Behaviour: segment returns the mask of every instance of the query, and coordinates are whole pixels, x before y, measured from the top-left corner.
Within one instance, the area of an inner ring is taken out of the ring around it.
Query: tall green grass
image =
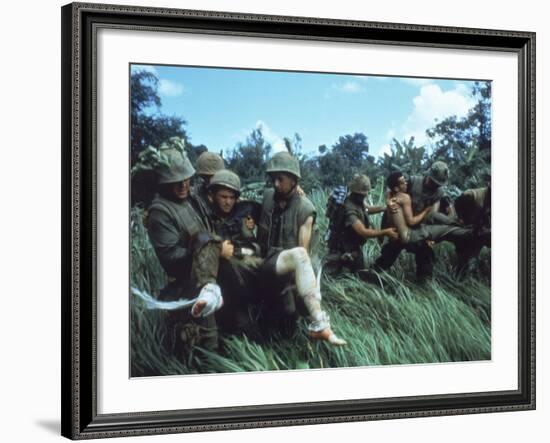
[[[434,270],[434,278],[428,284],[416,285],[414,278],[414,256],[403,253],[391,270],[380,274],[380,285],[374,286],[348,274],[332,278],[323,275],[322,284],[323,304],[330,316],[333,329],[349,343],[341,348],[331,347],[324,343],[311,341],[307,336],[305,319],[300,319],[300,326],[293,337],[283,337],[275,331],[258,342],[243,336],[223,336],[220,352],[210,352],[196,347],[181,362],[162,346],[164,335],[171,332],[164,329],[164,313],[145,310],[139,300],[131,299],[131,367],[133,376],[278,370],[486,360],[491,358],[491,341],[490,252],[485,250],[465,278],[457,279],[454,275],[455,258],[452,246],[444,243],[436,246],[437,261]],[[147,237],[142,221],[143,211],[133,207],[131,214],[131,284],[154,295],[165,283],[165,277]],[[328,194],[325,190],[311,192],[310,198],[318,210],[317,223],[319,235],[312,254],[317,265],[326,252],[322,238],[328,225],[324,212]],[[381,251],[379,243],[371,239],[364,247],[365,261],[371,264]],[[376,200],[383,198],[375,189]]]

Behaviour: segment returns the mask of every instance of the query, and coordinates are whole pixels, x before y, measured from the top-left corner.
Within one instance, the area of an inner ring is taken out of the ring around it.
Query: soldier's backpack
[[[334,188],[330,194],[327,202],[326,211],[326,215],[329,221],[329,224],[327,232],[325,236],[325,240],[330,251],[337,250],[339,249],[342,234],[345,227],[345,215],[344,202],[348,192],[348,188],[345,186],[339,186]]]

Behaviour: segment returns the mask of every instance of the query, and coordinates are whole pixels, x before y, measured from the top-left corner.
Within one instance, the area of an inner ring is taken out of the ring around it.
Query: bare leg
[[[309,327],[311,337],[321,339],[335,345],[343,345],[347,343],[338,337],[331,331],[329,318],[325,311],[321,309],[321,295],[320,288],[314,273],[308,253],[303,247],[297,247],[292,249],[283,251],[280,253],[276,263],[276,271],[277,275],[285,275],[291,272],[295,272],[296,284],[299,296],[303,299],[306,308],[312,321]]]
[[[393,212],[389,210],[387,211],[389,224],[397,229],[401,243],[405,244],[408,243],[409,239],[410,230],[405,220],[402,207],[398,205],[397,211]]]

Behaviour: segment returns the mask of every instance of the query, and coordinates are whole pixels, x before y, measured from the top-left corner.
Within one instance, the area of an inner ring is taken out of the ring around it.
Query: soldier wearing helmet
[[[335,241],[331,243],[328,260],[328,271],[338,272],[344,267],[350,269],[353,273],[365,269],[364,259],[362,251],[363,246],[369,238],[379,238],[387,237],[391,239],[397,239],[397,234],[395,228],[374,229],[369,219],[369,214],[381,212],[386,208],[382,207],[371,207],[366,204],[366,198],[371,189],[370,179],[365,175],[359,174],[353,177],[348,187],[349,194],[344,201],[340,225],[333,228]]]
[[[333,345],[342,345],[346,343],[332,332],[328,315],[321,307],[321,295],[319,278],[315,276],[309,255],[316,215],[315,208],[309,199],[297,192],[298,183],[301,177],[299,163],[297,159],[285,151],[277,153],[269,160],[266,170],[273,184],[273,189],[265,189],[258,229],[258,240],[265,259],[261,272],[261,280],[268,289],[269,295],[266,300],[268,314],[276,321],[282,318],[289,320],[291,329],[296,325],[297,316],[294,293],[289,288],[295,283],[297,296],[304,306],[310,321],[308,328],[311,338],[324,340]]]
[[[225,169],[224,161],[221,156],[213,152],[205,151],[197,157],[196,168],[196,174],[198,177],[198,181],[193,188],[192,192],[200,206],[201,213],[203,217],[210,217],[209,190],[210,181],[216,172]]]
[[[158,192],[148,210],[148,234],[159,261],[169,278],[169,284],[161,290],[158,299],[166,301],[182,299],[196,300],[190,310],[185,309],[172,311],[167,315],[169,345],[176,354],[188,353],[190,342],[209,349],[216,349],[218,345],[218,329],[214,313],[223,305],[220,287],[216,283],[219,259],[229,257],[232,247],[228,242],[222,243],[219,238],[213,234],[209,220],[202,218],[198,210],[196,201],[190,193],[190,181],[195,171],[183,149],[179,149],[165,145],[159,149],[165,161],[156,168],[158,180]],[[189,331],[195,331],[194,337],[189,337]]]
[[[248,304],[257,301],[257,297],[261,290],[259,284],[258,273],[263,261],[260,255],[260,248],[256,241],[254,231],[261,209],[261,205],[253,201],[239,200],[241,185],[238,175],[228,169],[217,171],[210,180],[209,189],[209,199],[211,203],[211,218],[215,232],[224,240],[230,241],[233,248],[232,254],[220,268],[221,274],[220,279],[226,303],[218,318],[221,327],[225,330],[239,333],[244,332],[248,335],[255,335],[248,313]]]
[[[410,176],[405,188],[409,198],[405,198],[400,202],[409,201],[412,210],[404,220],[407,225],[400,232],[403,241],[397,242],[388,242],[383,245],[380,255],[373,266],[374,270],[386,270],[391,267],[404,248],[408,251],[415,254],[417,279],[421,281],[432,276],[435,257],[432,247],[433,243],[445,241],[450,241],[458,247],[471,240],[472,230],[457,225],[453,219],[439,212],[440,201],[444,195],[443,187],[447,183],[449,176],[448,166],[443,161],[435,161],[424,176]],[[395,196],[397,192],[403,192],[399,188],[399,183],[388,180],[388,185],[392,187],[389,191],[387,203],[393,218],[407,205],[401,207]]]
[[[212,220],[216,233],[225,239],[231,240],[234,245],[253,247],[254,251],[254,255],[259,256],[259,247],[255,242],[254,229],[259,218],[261,209],[261,205],[255,202],[239,200],[241,184],[238,175],[229,170],[220,170],[212,177],[209,187],[209,194],[212,205]],[[241,255],[242,251],[236,250],[233,255]]]

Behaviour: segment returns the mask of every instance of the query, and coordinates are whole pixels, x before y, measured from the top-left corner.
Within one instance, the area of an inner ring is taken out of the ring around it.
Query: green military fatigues
[[[469,189],[463,192],[461,196],[455,202],[458,214],[465,224],[473,229],[473,235],[470,241],[465,241],[457,247],[457,253],[459,257],[458,267],[460,271],[464,270],[471,258],[478,256],[483,246],[491,247],[491,191],[489,187],[483,187],[481,188]]]
[[[367,210],[362,202],[354,201],[353,194],[349,194],[343,204],[344,218],[343,225],[343,230],[339,235],[337,248],[330,253],[327,261],[326,270],[331,273],[340,272],[342,267],[346,267],[355,273],[365,267],[362,249],[367,239],[356,233],[352,227],[358,220],[367,228],[371,227],[369,216]],[[361,200],[365,197],[361,195]]]
[[[390,241],[385,243],[382,248],[381,253],[374,265],[374,269],[389,269],[393,264],[403,249],[415,254],[417,277],[421,280],[432,275],[435,256],[433,250],[426,241],[429,240],[434,242],[449,241],[453,242],[458,249],[463,243],[469,241],[472,236],[472,229],[458,226],[449,217],[439,213],[430,213],[422,224],[410,228],[410,235],[409,242],[405,245],[398,241]],[[440,201],[444,194],[441,187],[429,191],[425,185],[425,178],[421,176],[412,176],[409,180],[408,192],[411,197],[413,213],[417,214],[425,208]]]
[[[201,182],[191,188],[191,193],[196,203],[196,208],[203,219],[207,219],[211,218],[212,213],[212,209],[208,195],[209,195],[208,187]]]
[[[268,257],[285,249],[290,249],[299,246],[299,229],[311,215],[315,220],[316,214],[316,210],[310,200],[295,193],[291,197],[284,209],[275,201],[275,193],[274,189],[267,189],[264,193],[260,218],[258,228],[258,240],[264,256]]]
[[[148,234],[159,261],[171,280],[169,284],[160,291],[159,298],[163,300],[174,300],[182,298],[193,298],[197,296],[201,287],[208,283],[215,283],[218,270],[219,240],[209,235],[211,228],[208,221],[200,217],[196,210],[195,203],[191,197],[179,202],[157,195],[148,210]],[[177,352],[185,351],[186,345],[192,342],[201,346],[213,349],[218,346],[218,332],[214,314],[203,318],[193,318],[188,310],[179,310],[168,313],[168,330],[171,335],[170,346]],[[192,340],[187,336],[191,331],[197,332]]]
[[[264,260],[259,256],[260,248],[255,242],[254,232],[248,229],[244,223],[247,216],[251,216],[257,222],[261,207],[257,202],[238,201],[230,214],[223,214],[212,207],[212,222],[214,231],[224,240],[230,240],[235,248],[234,256],[229,259],[220,261],[219,277],[218,281],[222,288],[226,304],[218,317],[224,329],[229,330],[250,332],[251,326],[247,313],[249,303],[256,301],[259,293],[259,272]],[[244,248],[255,253],[250,256],[242,254]]]
[[[278,327],[282,328],[288,327],[293,330],[297,316],[295,296],[293,290],[293,276],[277,276],[276,271],[276,264],[279,254],[284,250],[291,249],[299,246],[299,230],[309,217],[316,218],[316,210],[310,200],[295,193],[291,196],[285,207],[281,208],[276,200],[275,189],[266,189],[264,193],[262,209],[258,226],[258,242],[265,260],[261,270],[260,279],[264,286],[263,291],[268,320],[279,322],[290,319],[290,323]],[[312,243],[316,240],[312,237]]]

